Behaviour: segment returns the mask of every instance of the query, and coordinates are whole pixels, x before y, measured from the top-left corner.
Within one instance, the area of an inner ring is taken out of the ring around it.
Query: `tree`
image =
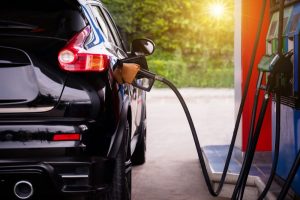
[[[213,18],[209,12],[209,2],[197,0],[166,0],[162,1],[154,0],[102,0],[113,14],[116,19],[117,23],[125,32],[129,41],[138,38],[145,37],[153,40],[156,44],[158,51],[162,55],[168,57],[168,54],[179,56],[182,62],[188,63],[180,67],[187,67],[191,70],[196,69],[201,71],[205,71],[209,67],[213,68],[232,67],[233,47],[233,0],[220,0],[217,2],[223,2],[226,8],[226,12],[221,18],[217,19]],[[170,58],[162,58],[159,54],[159,59],[165,60]]]

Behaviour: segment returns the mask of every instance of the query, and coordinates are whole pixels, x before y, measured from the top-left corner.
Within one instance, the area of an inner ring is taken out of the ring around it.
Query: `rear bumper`
[[[54,160],[47,162],[41,162],[37,163],[33,162],[17,161],[0,161],[0,199],[18,199],[14,193],[14,187],[17,182],[23,181],[30,182],[33,187],[33,196],[29,199],[83,199],[90,196],[105,194],[109,189],[112,178],[112,171],[114,162],[104,158],[96,157],[82,160],[78,159],[67,159]]]
[[[83,121],[69,121],[45,122],[41,120],[39,121],[19,121],[15,122],[3,121],[0,122],[0,150],[10,149],[14,149],[53,148],[59,148],[84,147],[85,136],[89,132],[90,126],[93,124]],[[53,141],[54,135],[65,134],[75,134],[73,133],[80,134],[81,137],[80,140],[75,140]]]

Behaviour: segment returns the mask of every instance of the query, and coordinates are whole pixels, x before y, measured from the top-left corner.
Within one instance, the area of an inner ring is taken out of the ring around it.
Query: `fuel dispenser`
[[[290,172],[292,165],[296,157],[297,153],[300,149],[300,121],[299,78],[299,50],[300,14],[300,2],[297,3],[289,7],[288,9],[293,10],[289,19],[286,34],[285,40],[287,44],[285,48],[288,51],[294,51],[294,55],[292,58],[293,67],[291,83],[288,87],[289,92],[285,95],[282,96],[281,105],[281,119],[280,123],[281,129],[281,136],[279,156],[279,161],[276,173],[279,177],[285,180]],[[300,171],[299,169],[291,186],[298,196],[300,196]],[[274,127],[276,110],[272,102],[272,135],[275,132]]]
[[[280,142],[278,164],[276,171],[277,177],[281,179],[286,180],[300,147],[300,116],[299,83],[299,48],[300,18],[300,1],[286,1],[285,4],[283,20],[282,53],[286,54],[290,52],[292,56],[290,58],[292,65],[291,69],[287,69],[286,77],[282,77],[281,83],[280,100],[280,111],[281,115],[280,124]],[[276,53],[278,46],[278,30],[279,20],[278,1],[272,1],[271,6],[272,16],[266,41],[266,54],[262,59],[258,67],[260,71],[267,71]],[[276,109],[274,96],[273,98],[272,103],[272,121],[273,155],[275,150],[276,126]],[[299,169],[291,186],[297,196],[300,196],[300,171]]]
[[[275,11],[272,15],[266,40],[266,55],[262,57],[262,58],[257,68],[261,71],[268,71],[269,69],[270,64],[277,52],[278,46],[278,39],[279,15],[279,11]],[[283,53],[287,53],[290,49],[287,47],[292,45],[288,45],[288,37],[289,39],[287,32],[287,24],[290,20],[292,11],[294,9],[291,7],[289,7],[284,10],[283,23]]]

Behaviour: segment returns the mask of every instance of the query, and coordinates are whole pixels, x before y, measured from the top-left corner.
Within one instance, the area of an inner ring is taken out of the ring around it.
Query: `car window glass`
[[[97,6],[92,6],[92,10],[95,17],[103,33],[105,38],[110,42],[116,45],[116,44],[113,37],[108,25],[107,24],[104,18],[104,17],[101,12],[100,8]]]
[[[108,23],[111,28],[112,32],[118,47],[122,48],[122,43],[119,37],[120,37],[118,33],[114,23],[111,17],[105,9],[104,8],[103,12],[105,16],[106,20],[107,18]]]

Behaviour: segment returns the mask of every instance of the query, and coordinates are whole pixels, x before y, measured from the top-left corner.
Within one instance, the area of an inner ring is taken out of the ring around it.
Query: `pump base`
[[[265,187],[265,184],[268,178],[271,169],[272,157],[272,152],[257,152],[253,162],[253,166],[250,171],[250,175],[247,180],[247,185],[246,187],[244,199],[251,200],[256,200]],[[214,145],[212,146],[206,146],[202,148],[205,156],[205,161],[208,167],[209,175],[216,188],[218,185],[220,180],[229,147],[228,145]],[[243,157],[243,154],[240,149],[236,148],[235,147],[232,160],[229,167],[228,174],[225,180],[225,184],[220,196],[226,198],[231,198],[232,193],[237,180],[238,176],[239,175]],[[270,200],[276,200],[278,193],[281,189],[281,185],[278,178],[276,178],[275,183],[273,183],[271,188],[265,199]],[[290,200],[295,199],[295,195],[295,194],[292,190],[285,199]]]

